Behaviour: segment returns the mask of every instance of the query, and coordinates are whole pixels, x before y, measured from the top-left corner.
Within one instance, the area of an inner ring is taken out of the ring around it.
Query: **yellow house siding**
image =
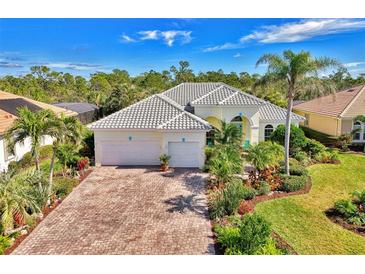
[[[365,115],[365,88],[362,89],[362,90],[354,100],[348,107],[340,117],[353,118],[359,115]]]
[[[307,127],[308,127],[317,131],[334,136],[338,136],[341,135],[341,120],[338,119],[334,117],[330,117],[307,112],[304,111],[294,110],[294,112],[307,118],[309,118],[307,122]],[[304,121],[300,124],[304,125]]]
[[[342,119],[341,124],[341,134],[350,133],[352,130],[353,121],[352,120],[348,120]]]

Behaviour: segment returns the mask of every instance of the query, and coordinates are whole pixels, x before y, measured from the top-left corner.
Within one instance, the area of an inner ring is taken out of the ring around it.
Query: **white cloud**
[[[236,49],[245,47],[241,44],[237,43],[226,43],[224,44],[215,46],[211,47],[210,47],[203,49],[203,52],[211,52],[223,50],[230,49]]]
[[[157,40],[158,38],[159,31],[157,30],[149,30],[147,31],[141,31],[137,33],[142,36],[139,38],[142,40]]]
[[[353,67],[357,67],[361,65],[365,64],[365,62],[351,62],[343,64],[344,67],[349,68]]]
[[[67,69],[83,71],[84,70],[93,70],[96,68],[102,67],[101,66],[96,64],[80,63],[46,63],[42,65],[44,65],[49,67],[52,68]]]
[[[331,34],[347,32],[365,28],[365,20],[347,19],[308,19],[297,22],[280,25],[271,25],[262,27],[262,31],[256,31],[248,35],[244,36],[239,41],[243,43],[250,41],[256,41],[262,43],[281,43],[285,42],[287,43],[307,40],[314,37],[323,36]]]
[[[121,41],[124,42],[130,43],[131,42],[135,42],[147,40],[163,40],[166,45],[170,47],[174,45],[175,41],[179,41],[181,44],[185,44],[190,43],[192,39],[191,35],[192,31],[176,30],[169,30],[165,31],[157,30],[147,30],[145,31],[139,31],[137,34],[140,36],[137,38],[133,38],[125,34],[124,33],[121,37]]]
[[[120,41],[126,43],[131,43],[136,42],[136,40],[125,34],[124,34],[120,37]]]
[[[170,31],[164,31],[160,32],[160,33],[164,40],[166,44],[170,47],[172,46],[176,38],[180,36],[181,38],[181,43],[184,44],[189,43],[191,40],[191,31],[176,31],[172,30]]]
[[[232,56],[235,58],[240,58],[241,56],[241,54],[240,53],[236,53],[236,54]]]

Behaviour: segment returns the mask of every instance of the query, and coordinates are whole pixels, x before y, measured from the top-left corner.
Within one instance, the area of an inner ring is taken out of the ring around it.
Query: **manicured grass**
[[[340,226],[333,223],[325,216],[324,211],[332,206],[335,201],[339,199],[348,197],[349,194],[355,190],[365,189],[365,156],[350,154],[342,154],[340,157],[341,165],[322,164],[309,167],[309,171],[312,178],[312,189],[308,194],[268,201],[258,204],[255,210],[272,223],[274,230],[278,233],[300,254],[365,254],[365,238],[359,235],[344,229]]]

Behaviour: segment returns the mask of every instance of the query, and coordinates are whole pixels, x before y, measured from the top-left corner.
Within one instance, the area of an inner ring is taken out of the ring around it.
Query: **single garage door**
[[[122,143],[105,143],[101,145],[101,165],[159,165],[159,158],[161,150],[159,142],[126,142]]]
[[[171,167],[200,167],[200,165],[199,160],[201,156],[201,152],[199,148],[199,143],[197,142],[169,142],[168,145],[168,154],[171,156],[170,163],[169,163]]]

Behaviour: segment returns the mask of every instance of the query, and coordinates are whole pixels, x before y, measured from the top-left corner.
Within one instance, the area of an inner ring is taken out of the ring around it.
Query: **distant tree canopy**
[[[49,103],[53,103],[62,101],[73,102],[89,102],[97,105],[101,107],[108,113],[114,112],[148,96],[161,92],[183,82],[222,82],[269,101],[280,106],[285,107],[286,103],[285,98],[285,83],[277,83],[264,87],[257,88],[254,92],[252,86],[261,76],[257,74],[250,74],[246,72],[236,73],[237,72],[226,73],[222,70],[202,72],[195,74],[188,61],[180,61],[178,67],[172,66],[169,70],[165,70],[161,72],[151,70],[134,77],[129,74],[127,70],[114,69],[111,73],[99,72],[91,74],[89,79],[79,76],[75,76],[69,73],[56,72],[45,66],[34,66],[30,68],[30,72],[26,75],[17,77],[13,76],[4,76],[0,78],[0,89],[5,91],[24,96],[37,100]],[[365,83],[365,75],[361,75],[354,79],[345,68],[342,67],[325,78],[318,78],[318,80],[327,83],[335,84],[337,89],[344,89],[359,84]],[[303,100],[312,99],[313,94],[302,94],[296,100]]]

